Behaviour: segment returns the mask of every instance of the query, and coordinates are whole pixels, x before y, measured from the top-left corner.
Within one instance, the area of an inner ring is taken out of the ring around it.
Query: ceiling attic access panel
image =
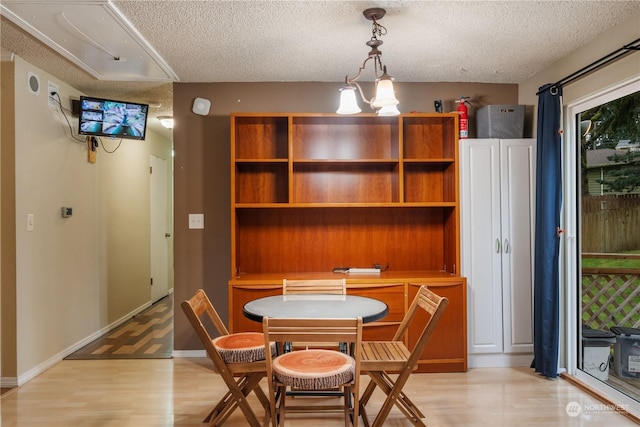
[[[147,81],[168,82],[180,80],[175,72],[131,22],[112,1],[102,0],[73,0],[33,1],[3,1],[0,7],[3,15],[27,32],[98,80],[113,81]]]

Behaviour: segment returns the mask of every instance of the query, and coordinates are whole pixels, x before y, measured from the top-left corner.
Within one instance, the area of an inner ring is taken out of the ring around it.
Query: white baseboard
[[[468,365],[469,369],[478,368],[509,367],[529,367],[533,359],[533,354],[468,354]]]
[[[57,354],[44,361],[36,366],[21,374],[17,377],[4,377],[0,378],[0,386],[5,387],[17,387],[24,384],[46,370],[62,360],[67,356],[71,354],[98,338],[116,328],[151,306],[149,301],[138,308],[123,316],[119,319],[106,326],[68,347]]]

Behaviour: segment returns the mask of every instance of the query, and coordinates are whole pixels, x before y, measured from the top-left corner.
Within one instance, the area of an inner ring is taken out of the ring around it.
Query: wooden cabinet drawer
[[[409,283],[409,300],[412,301],[421,285],[425,284],[434,292],[440,296],[448,298],[449,304],[429,341],[425,350],[420,359],[419,372],[447,372],[458,371],[463,372],[467,370],[466,313],[466,282],[464,278],[460,278],[454,281],[439,282],[429,281],[422,283]],[[410,349],[414,344],[428,319],[424,312],[420,312],[416,317],[416,321],[409,327],[409,343]]]
[[[387,283],[350,283],[347,280],[347,293],[376,299],[385,302],[388,307],[388,312],[387,316],[379,321],[364,325],[363,334],[363,340],[374,341],[391,340],[395,334],[404,316],[406,303],[405,298],[405,282]]]
[[[242,308],[248,302],[260,298],[268,296],[278,295],[282,293],[282,285],[265,284],[265,285],[256,284],[249,286],[235,285],[230,288],[230,299],[229,330],[231,333],[244,332],[262,332],[262,324],[258,322],[250,320],[243,315]]]
[[[383,322],[373,322],[369,324],[365,324],[363,327],[363,341],[388,341],[392,340],[398,328],[399,324],[396,322],[391,323],[382,321]]]
[[[388,315],[380,322],[401,322],[404,316],[405,308],[405,287],[404,283],[362,283],[352,284],[347,279],[347,293],[349,294],[367,297],[379,300],[385,302],[388,307]]]

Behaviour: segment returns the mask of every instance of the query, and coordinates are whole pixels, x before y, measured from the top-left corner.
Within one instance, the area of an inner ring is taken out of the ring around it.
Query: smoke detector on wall
[[[204,98],[196,97],[193,103],[192,110],[193,113],[204,116],[208,115],[210,110],[211,102],[210,100]]]

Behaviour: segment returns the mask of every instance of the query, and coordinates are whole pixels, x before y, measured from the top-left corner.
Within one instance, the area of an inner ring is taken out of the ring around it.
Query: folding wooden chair
[[[360,412],[365,426],[370,427],[366,412],[365,407],[376,387],[380,388],[387,396],[371,426],[376,427],[382,427],[394,404],[398,407],[403,414],[416,426],[425,426],[421,419],[424,415],[402,390],[411,373],[417,368],[417,363],[448,304],[448,299],[437,295],[423,285],[419,290],[402,322],[391,341],[378,342],[368,341],[362,343],[362,350],[361,371],[369,375],[371,379],[360,400]],[[402,341],[416,316],[421,311],[427,312],[430,316],[421,333],[413,349],[409,350]],[[395,381],[391,374],[396,376]]]
[[[353,354],[348,354],[335,350],[319,348],[311,348],[283,353],[275,357],[267,355],[267,375],[269,386],[270,411],[273,427],[284,424],[286,410],[312,412],[344,410],[345,427],[352,424],[357,427],[359,412],[359,389],[362,318],[344,319],[302,319],[272,318],[264,317],[263,322],[264,340],[265,346],[274,341],[278,343],[303,341],[308,343],[341,342],[347,343]],[[287,389],[295,389],[296,393],[305,392],[309,395],[324,395],[324,391],[342,389],[343,405],[306,405],[286,406]]]
[[[283,295],[292,294],[329,294],[346,295],[346,279],[331,279],[301,280],[291,280],[283,279]]]
[[[230,334],[204,291],[200,288],[191,299],[183,301],[181,305],[184,312],[205,348],[208,356],[213,361],[214,369],[223,379],[229,390],[220,400],[205,419],[212,426],[220,426],[238,406],[242,410],[250,426],[257,427],[262,426],[245,398],[253,391],[266,411],[265,422],[269,417],[269,401],[258,383],[266,376],[265,345],[262,333],[246,333]],[[215,328],[219,336],[213,340],[202,321],[210,322]],[[268,347],[275,353],[275,343]]]

